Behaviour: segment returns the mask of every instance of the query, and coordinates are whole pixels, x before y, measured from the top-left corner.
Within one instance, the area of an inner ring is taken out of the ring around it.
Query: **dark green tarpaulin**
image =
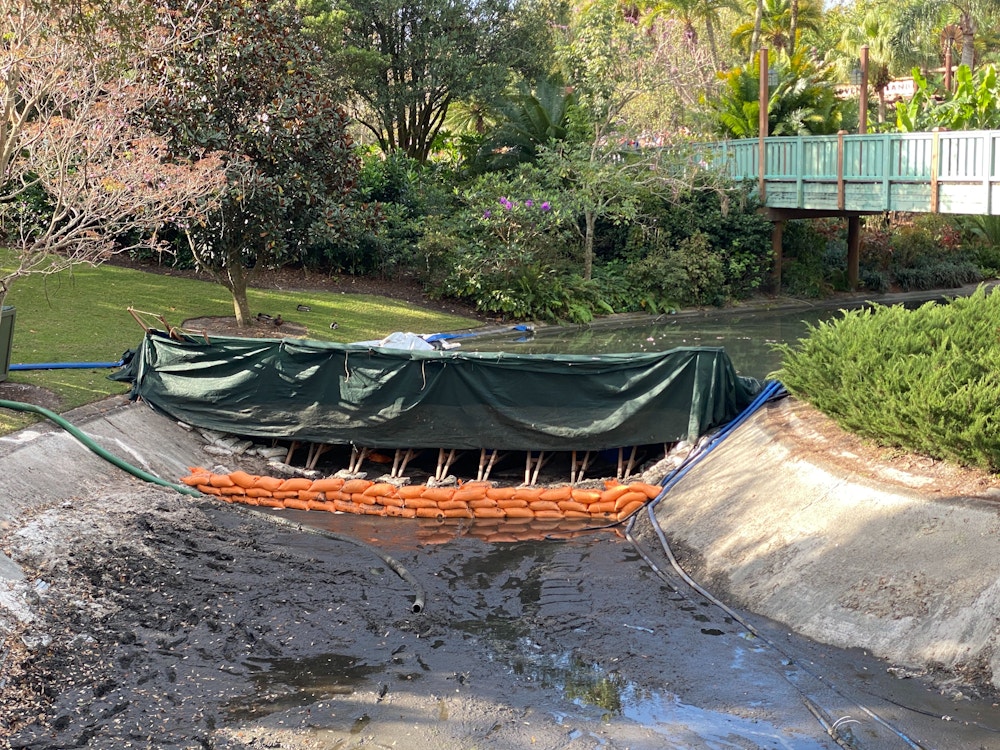
[[[381,448],[433,448],[525,450],[600,450],[625,446],[692,440],[737,415],[761,388],[758,381],[737,376],[725,351],[719,348],[681,348],[666,352],[599,355],[535,355],[473,352],[392,350],[297,340],[226,338],[175,340],[151,330],[119,379],[133,381],[133,394],[176,419],[195,426],[240,435]]]

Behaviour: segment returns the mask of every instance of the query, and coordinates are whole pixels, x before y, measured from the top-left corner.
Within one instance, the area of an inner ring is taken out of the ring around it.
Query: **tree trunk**
[[[246,327],[250,326],[251,314],[247,295],[248,279],[247,270],[241,264],[235,263],[228,266],[225,270],[226,285],[232,295],[237,327]]]
[[[714,25],[712,20],[710,17],[705,19],[706,31],[706,36],[708,40],[709,48],[714,72],[719,70],[719,58],[718,47],[715,35]]]
[[[764,11],[763,8],[763,0],[756,0],[754,20],[754,25],[750,44],[749,59],[750,64],[752,65],[760,45],[760,41],[762,30],[762,23]]]
[[[797,40],[797,32],[799,9],[799,0],[791,0],[790,5],[790,18],[789,37],[786,47],[790,58],[794,53]]]
[[[969,16],[963,13],[960,22],[960,27],[962,35],[962,41],[961,64],[967,66],[971,72],[974,68],[974,40],[976,29],[975,21]]]
[[[584,280],[590,280],[592,277],[594,254],[594,245],[596,226],[596,215],[594,211],[585,211],[585,223],[586,227],[584,239],[583,276]]]

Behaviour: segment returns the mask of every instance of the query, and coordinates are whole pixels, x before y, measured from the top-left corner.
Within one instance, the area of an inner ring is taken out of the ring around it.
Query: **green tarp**
[[[153,330],[147,334],[129,365],[115,377],[133,382],[133,394],[182,423],[238,435],[379,448],[434,448],[524,450],[602,450],[615,447],[695,440],[711,428],[729,421],[748,405],[762,385],[758,381],[737,376],[722,348],[679,348],[667,352],[600,355],[541,355],[448,351],[412,351],[297,340],[225,338],[175,340]]]

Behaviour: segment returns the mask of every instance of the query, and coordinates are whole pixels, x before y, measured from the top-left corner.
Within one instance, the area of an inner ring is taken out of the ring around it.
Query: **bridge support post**
[[[772,222],[771,245],[772,243],[772,287],[775,294],[780,294],[781,290],[783,256],[782,245],[784,224],[784,220],[777,220]]]
[[[849,216],[848,221],[847,250],[847,271],[848,285],[852,291],[857,291],[859,283],[859,271],[860,239],[861,235],[860,228],[860,216]]]

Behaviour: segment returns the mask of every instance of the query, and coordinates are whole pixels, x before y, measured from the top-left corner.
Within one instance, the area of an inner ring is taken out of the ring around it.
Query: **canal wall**
[[[787,398],[762,409],[696,465],[656,507],[656,517],[682,566],[706,587],[729,604],[764,615],[818,641],[845,648],[859,647],[896,663],[920,669],[940,669],[1000,687],[1000,656],[997,652],[1000,615],[1000,498],[987,488],[979,497],[942,492],[932,478],[884,467],[869,472],[861,455],[843,455],[836,444],[818,437],[800,417],[803,405]]]
[[[706,456],[657,505],[656,516],[687,572],[729,604],[764,615],[816,640],[842,647],[860,647],[894,662],[916,668],[939,667],[972,680],[987,680],[1000,688],[997,648],[1000,612],[1000,498],[942,492],[933,481],[888,469],[874,479],[870,472],[850,469],[853,459],[830,461],[837,447],[817,441],[799,415],[802,405],[790,398],[764,407]],[[18,521],[41,505],[63,504],[67,512],[98,493],[131,490],[144,484],[98,457],[59,428],[44,422],[0,439],[0,523]],[[64,415],[107,450],[165,480],[176,481],[203,455],[202,438],[141,404],[128,404],[122,397]],[[0,578],[18,579],[21,570],[0,554]]]

